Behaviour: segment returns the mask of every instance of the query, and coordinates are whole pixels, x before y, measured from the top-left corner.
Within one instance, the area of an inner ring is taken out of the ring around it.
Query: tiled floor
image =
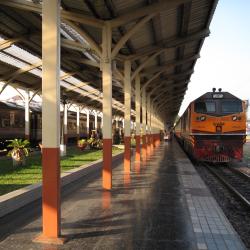
[[[113,172],[113,192],[104,192],[101,188],[101,179],[96,177],[87,184],[82,183],[82,187],[80,187],[65,198],[62,205],[62,230],[64,235],[68,236],[69,240],[64,246],[51,246],[32,243],[32,239],[41,231],[40,218],[18,229],[0,243],[0,249],[76,249],[173,249],[183,250],[194,249],[219,249],[245,249],[239,238],[203,182],[197,174],[195,170],[175,141],[170,143],[162,144],[144,164],[132,166],[132,171],[130,175],[124,175],[121,163]]]

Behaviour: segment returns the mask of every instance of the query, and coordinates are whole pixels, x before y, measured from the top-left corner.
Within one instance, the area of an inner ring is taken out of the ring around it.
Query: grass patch
[[[41,155],[32,155],[26,158],[26,167],[13,168],[12,163],[12,158],[6,159],[0,159],[0,195],[4,194],[23,187],[32,184],[40,182],[42,179]],[[102,150],[92,150],[80,151],[78,148],[72,147],[67,149],[67,156],[61,158],[61,171],[63,172],[92,162],[102,158]],[[113,152],[112,150],[113,155],[123,151],[113,146]]]

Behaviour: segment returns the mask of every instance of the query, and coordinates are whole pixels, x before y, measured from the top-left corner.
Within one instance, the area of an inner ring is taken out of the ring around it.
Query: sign
[[[222,93],[215,93],[214,95],[213,93],[213,98],[220,99],[218,98],[223,98],[224,97]]]
[[[224,94],[213,94],[213,98],[218,99],[225,97],[222,95]]]

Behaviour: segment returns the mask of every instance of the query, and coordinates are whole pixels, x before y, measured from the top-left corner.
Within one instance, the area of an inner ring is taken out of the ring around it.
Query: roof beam
[[[146,89],[150,83],[163,73],[163,71],[160,71],[158,72],[151,77],[151,78],[146,81],[146,82],[142,87],[142,89]]]
[[[20,39],[21,41],[21,37],[17,38],[16,38],[5,40],[1,42],[0,43],[0,51],[5,49],[9,47],[13,44],[19,41]]]
[[[170,87],[171,89],[177,86],[180,86],[188,84],[188,81],[186,81],[180,80],[182,81],[175,82],[171,84],[170,82],[170,85],[171,86],[167,86],[169,90]],[[150,92],[150,96],[154,94],[156,91],[160,91],[160,88],[164,87],[164,85],[166,86],[169,82],[165,82],[165,81],[161,84],[160,84],[151,90],[153,91]]]
[[[69,11],[61,10],[61,15],[62,19],[68,20],[80,23],[101,29],[104,25],[105,21],[82,14],[76,13]],[[42,12],[42,5],[40,4],[34,3],[24,0],[10,0],[6,1],[4,0],[0,0],[0,5],[16,8],[23,10],[30,11],[41,14]]]
[[[124,36],[122,36],[113,49],[111,55],[112,58],[115,58],[119,51],[126,42],[130,39],[132,35],[136,33],[138,30],[140,28],[152,18],[156,14],[150,14],[148,15],[142,19],[128,31],[127,32]]]
[[[8,85],[18,76],[19,76],[19,75],[34,69],[42,65],[42,62],[38,62],[38,63],[31,65],[25,66],[24,68],[20,68],[13,73],[10,74],[4,77],[3,81],[5,81],[5,83],[0,90],[0,95]]]
[[[102,51],[101,47],[97,44],[95,40],[84,30],[77,25],[70,21],[66,20],[64,22],[68,25],[70,26],[82,36],[89,44],[92,49],[96,52],[99,57],[101,57]]]
[[[166,100],[166,102],[168,101],[176,98],[183,94],[186,90],[187,89],[182,89],[178,91],[175,91],[175,95],[173,97],[173,95],[165,97],[163,102],[164,104]],[[170,91],[168,90],[167,90],[163,92],[159,95],[152,99],[154,100],[151,101],[155,102],[155,100],[160,99],[161,96],[165,95]],[[161,103],[162,103],[162,100],[161,100],[157,102],[156,103],[156,104]]]
[[[161,53],[162,53],[162,51],[158,51],[160,52],[157,52],[147,58],[137,69],[133,72],[131,77],[131,81],[133,81],[133,80],[138,73],[140,73],[141,70],[151,61],[155,58]]]
[[[83,58],[79,56],[80,57],[64,56],[62,54],[62,60],[68,60],[82,64],[83,64],[97,68],[100,68],[100,64],[98,62],[88,59]]]
[[[178,95],[180,96],[176,96],[170,99],[168,99],[164,102],[157,106],[158,107],[158,111],[162,111],[165,105],[167,105],[170,101],[173,105],[177,105],[183,101],[179,98],[181,98],[184,96],[182,95]]]
[[[83,52],[86,51],[90,51],[91,49],[90,47],[86,46],[83,44],[79,42],[70,40],[69,39],[61,38],[61,46],[66,48],[79,51]]]
[[[143,51],[129,56],[128,57],[129,60],[135,60],[139,59],[148,55],[159,51],[164,50],[164,51],[170,48],[177,47],[184,44],[207,37],[210,33],[209,29],[204,29],[204,30],[191,34],[183,38],[176,37],[169,40],[166,40],[160,41],[158,46],[151,46],[143,49]]]
[[[160,2],[149,5],[146,6],[139,9],[137,9],[126,14],[121,15],[121,16],[114,19],[110,21],[111,27],[115,28],[116,27],[121,26],[131,21],[145,16],[153,13],[157,13],[163,11],[167,9],[175,8],[177,6],[186,2],[191,1],[189,0],[169,0],[167,1],[160,1]]]
[[[188,57],[182,60],[177,60],[179,61],[174,60],[165,64],[161,66],[154,66],[149,68],[145,68],[144,71],[148,74],[154,74],[155,72],[164,71],[168,68],[170,67],[174,67],[178,65],[184,64],[197,59],[201,56],[198,55],[193,55],[195,56]]]

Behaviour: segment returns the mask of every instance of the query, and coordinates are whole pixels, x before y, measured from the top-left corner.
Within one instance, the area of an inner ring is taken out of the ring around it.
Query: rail
[[[250,176],[234,168],[218,166],[216,168],[213,166],[207,164],[203,164],[203,166],[207,168],[217,179],[219,179],[222,184],[240,200],[243,204],[249,208],[250,208]]]

